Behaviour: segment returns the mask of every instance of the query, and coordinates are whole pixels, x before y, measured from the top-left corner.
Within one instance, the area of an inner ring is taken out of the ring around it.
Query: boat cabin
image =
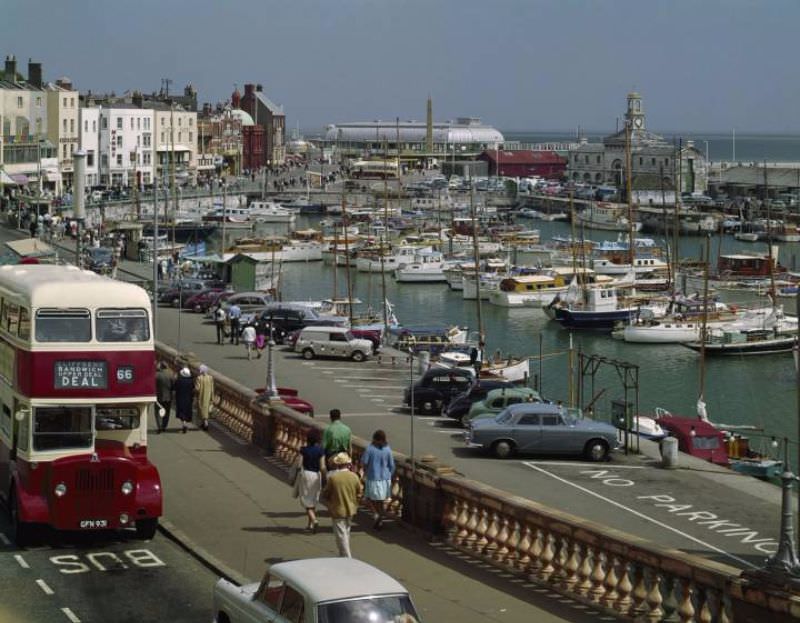
[[[657,423],[673,437],[678,440],[679,450],[696,457],[720,465],[729,466],[728,448],[724,433],[716,428],[710,423],[698,418],[692,418],[669,415],[658,417]]]
[[[561,275],[549,275],[537,274],[535,275],[524,275],[506,278],[501,281],[499,285],[499,289],[504,292],[513,292],[518,293],[535,292],[541,290],[551,290],[549,289],[564,287],[566,283]]]
[[[719,256],[718,265],[718,271],[720,275],[745,278],[765,278],[769,277],[772,271],[782,272],[783,268],[778,265],[775,257],[764,255],[740,254],[724,254]]]

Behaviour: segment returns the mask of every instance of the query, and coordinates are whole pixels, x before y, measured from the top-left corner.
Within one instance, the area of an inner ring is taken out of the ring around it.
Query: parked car
[[[190,296],[183,301],[183,307],[195,312],[202,313],[206,311],[211,304],[211,302],[217,300],[220,293],[224,292],[224,290],[217,288],[210,288],[199,292]]]
[[[328,318],[321,318],[314,320],[308,322],[303,328],[310,327],[333,326],[346,327],[348,322],[346,318],[334,317],[330,317]],[[284,339],[284,345],[288,346],[293,350],[302,329],[298,329],[288,333]]]
[[[244,314],[251,312],[261,311],[271,303],[273,302],[272,296],[265,292],[260,292],[254,291],[252,292],[238,292],[233,294],[226,298],[222,305],[226,309],[235,303]]]
[[[618,447],[618,430],[610,424],[582,418],[570,413],[564,406],[548,403],[524,403],[509,406],[494,418],[476,420],[471,423],[465,435],[467,445],[489,451],[499,458],[506,458],[515,453],[554,455],[558,454],[581,455],[592,461],[606,460],[611,450]]]
[[[320,316],[313,308],[297,304],[283,303],[270,303],[266,308],[256,313],[252,321],[257,322],[264,322],[271,326],[276,343],[283,344],[290,333],[302,329],[310,323],[320,320]]]
[[[160,303],[165,303],[175,307],[179,307],[192,296],[209,289],[223,287],[220,281],[208,281],[200,279],[185,279],[178,281],[163,285],[163,290],[160,286],[158,299]]]
[[[288,406],[298,412],[314,417],[314,408],[312,403],[303,399],[298,396],[298,390],[289,388],[277,387],[278,397]],[[255,388],[256,393],[263,394],[266,388]]]
[[[462,419],[462,423],[468,424],[479,419],[489,418],[493,418],[507,407],[513,404],[536,402],[542,402],[540,394],[536,391],[530,388],[524,387],[517,387],[513,388],[504,388],[491,390],[484,399],[473,403],[467,415]]]
[[[475,382],[475,374],[473,370],[462,368],[432,368],[427,371],[415,382],[404,391],[404,404],[412,407],[412,393],[414,411],[424,414],[438,414],[449,404],[450,400],[470,387]]]
[[[113,249],[106,247],[96,247],[85,250],[85,265],[88,269],[98,273],[103,273],[111,270],[113,261]]]
[[[339,557],[296,560],[271,564],[260,582],[239,586],[223,578],[218,580],[213,590],[213,614],[215,623],[249,623],[275,621],[303,623],[337,622],[362,623],[397,621],[421,621],[406,589],[389,575],[367,563],[356,559]]]
[[[307,327],[302,330],[294,347],[295,352],[301,353],[305,359],[312,359],[319,356],[324,356],[346,358],[351,358],[355,361],[362,361],[371,355],[372,349],[372,344],[369,340],[356,338],[346,327]]]
[[[466,390],[452,398],[448,404],[442,411],[443,415],[457,420],[463,422],[463,418],[467,415],[472,404],[485,398],[490,390],[502,388],[513,388],[517,386],[510,381],[489,379],[478,379],[469,387]]]

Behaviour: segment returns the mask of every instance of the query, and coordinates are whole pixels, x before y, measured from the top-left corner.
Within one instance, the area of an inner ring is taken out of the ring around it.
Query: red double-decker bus
[[[6,265],[0,267],[0,494],[9,509],[18,545],[29,539],[36,524],[44,524],[59,530],[90,530],[135,528],[141,538],[152,538],[162,511],[162,490],[158,472],[147,456],[147,422],[155,404],[155,357],[149,298],[144,289],[70,266],[44,265]]]

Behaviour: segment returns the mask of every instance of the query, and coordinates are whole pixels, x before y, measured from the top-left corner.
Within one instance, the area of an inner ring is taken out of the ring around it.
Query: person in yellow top
[[[201,420],[201,428],[208,431],[208,422],[214,395],[214,379],[208,372],[208,367],[204,364],[199,365],[199,373],[195,382],[195,392],[198,414]]]
[[[327,506],[332,519],[333,531],[340,557],[352,557],[350,549],[350,533],[352,518],[356,514],[363,489],[359,476],[350,470],[351,462],[350,456],[344,452],[340,452],[330,459],[334,471],[329,471],[327,480],[321,495],[322,499]]]

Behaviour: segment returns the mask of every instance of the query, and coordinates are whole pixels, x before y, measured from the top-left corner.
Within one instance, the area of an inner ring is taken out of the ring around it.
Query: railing
[[[427,456],[416,462],[395,452],[397,467],[392,486],[392,499],[389,511],[399,520],[445,542],[454,549],[519,578],[554,590],[625,621],[700,623],[779,622],[800,620],[800,594],[740,577],[739,569],[672,549],[573,516],[461,476]],[[287,466],[294,462],[310,428],[323,429],[325,424],[291,410],[278,400],[267,405],[257,401],[257,393],[212,370],[215,381],[215,417],[219,423],[246,440],[267,450]],[[197,363],[191,354],[183,355],[159,343],[158,356],[176,370],[182,362],[196,368]],[[363,476],[359,460],[367,444],[363,439],[353,438],[354,469]]]

